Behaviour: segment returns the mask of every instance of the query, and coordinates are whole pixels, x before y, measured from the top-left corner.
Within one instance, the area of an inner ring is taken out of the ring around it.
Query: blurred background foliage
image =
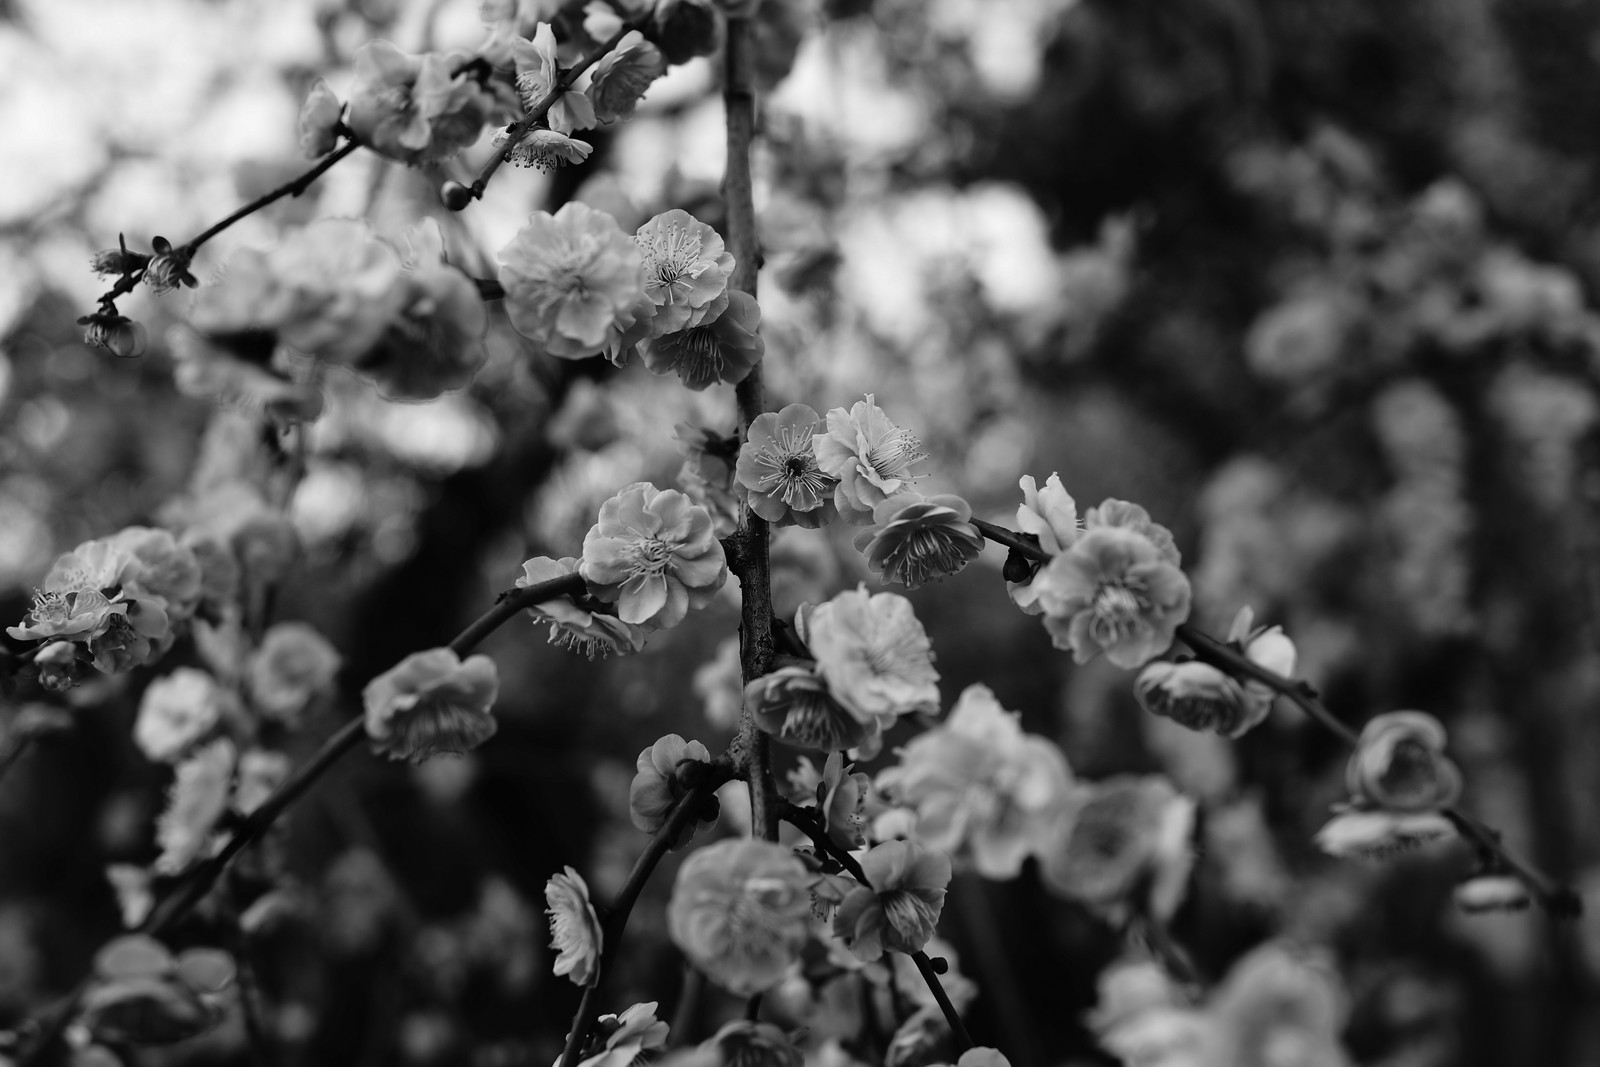
[[[769,402],[839,407],[868,392],[929,445],[933,485],[1005,523],[1020,500],[1017,477],[1058,472],[1082,506],[1111,495],[1140,502],[1178,533],[1204,625],[1219,633],[1243,604],[1295,637],[1306,675],[1347,722],[1408,706],[1439,715],[1468,776],[1465,805],[1600,909],[1600,430],[1599,203],[1600,3],[1568,0],[765,0],[786,5],[807,36],[764,104],[757,170]],[[184,238],[298,171],[293,118],[315,75],[345,89],[355,48],[378,35],[409,49],[477,44],[481,26],[469,1],[9,0],[0,19],[0,617],[18,620],[54,554],[133,522],[155,523],[210,457],[246,446],[277,465],[273,434],[176,393],[164,345],[133,361],[84,347],[74,323],[100,291],[87,259],[117,239]],[[514,623],[487,643],[502,672],[499,737],[470,757],[409,768],[357,757],[316,790],[277,840],[296,884],[295,907],[259,926],[248,947],[268,1029],[285,1063],[490,1065],[554,1059],[577,993],[550,973],[540,887],[566,863],[609,894],[643,842],[625,812],[634,756],[667,731],[722,747],[731,730],[728,647],[738,618],[732,595],[634,658],[589,664]],[[1467,919],[1449,905],[1471,857],[1452,848],[1376,868],[1328,860],[1308,844],[1340,790],[1343,750],[1286,710],[1235,746],[1140,713],[1126,675],[1099,662],[1079,669],[1006,600],[994,548],[968,572],[912,595],[938,650],[946,700],[979,679],[1064,749],[1081,776],[1162,769],[1203,804],[1196,883],[1173,929],[1209,977],[1270,935],[1333,948],[1350,996],[1347,1044],[1359,1063],[1392,1066],[1600,1063],[1600,926],[1525,914]],[[734,426],[731,390],[691,395],[634,367],[538,360],[501,318],[491,323],[489,366],[469,390],[426,405],[390,404],[353,378],[335,380],[290,506],[305,549],[276,613],[321,627],[345,654],[341,694],[302,737],[300,757],[358,707],[361,686],[409,652],[443,643],[517,577],[524,557],[574,555],[600,501],[627,481],[675,479],[674,423]],[[69,989],[121,920],[105,866],[148,860],[167,775],[128,740],[145,671],[71,692],[72,730],[38,744],[0,780],[0,1026]],[[409,171],[365,154],[212,242],[196,270],[316,216],[365,214],[390,235],[423,213],[440,216],[453,257],[481,277],[526,213],[577,198],[615,213],[625,229],[676,205],[718,225],[723,126],[712,67],[677,68],[582,169],[500,174],[483,202],[456,217],[437,207],[443,169]],[[1006,885],[958,877],[941,929],[981,991],[970,1024],[1022,1066],[1109,1062],[1079,1021],[1118,937],[1079,909],[1044,895],[1030,871]],[[868,577],[844,530],[781,532],[775,546],[780,612]],[[681,967],[662,930],[669,864],[636,914],[608,1007],[677,996]],[[239,1022],[146,1062],[248,1063]],[[183,301],[138,295],[123,306],[159,339]],[[701,1035],[739,1006],[709,995],[694,1014]],[[723,832],[739,832],[737,796],[725,795]],[[182,643],[160,671],[195,658]]]

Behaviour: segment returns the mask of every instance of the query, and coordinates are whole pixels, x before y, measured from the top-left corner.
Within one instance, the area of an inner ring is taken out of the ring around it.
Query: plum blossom
[[[200,598],[202,577],[199,562],[192,551],[166,530],[132,525],[104,540],[132,557],[133,565],[123,569],[121,586],[125,596],[134,601],[158,599],[172,621],[183,621],[192,616]]]
[[[381,38],[361,46],[355,57],[356,84],[351,88],[347,125],[362,144],[387,157],[409,164],[442,161],[477,140],[485,124],[497,113],[506,110],[509,102],[485,87],[470,63],[471,56],[463,52],[410,55]]]
[[[882,575],[882,582],[896,581],[911,589],[958,572],[979,555],[985,540],[971,521],[971,508],[964,499],[949,493],[925,498],[911,490],[889,497],[874,508],[874,528],[858,533],[854,544],[866,557],[871,570]]]
[[[635,306],[645,299],[643,260],[638,246],[607,213],[572,200],[553,215],[536,211],[499,254],[499,279],[506,292],[504,306],[515,329],[555,357],[577,359],[600,353],[636,320]]]
[[[810,667],[790,665],[754,679],[744,687],[745,703],[750,708],[759,729],[794,747],[825,752],[834,752],[866,744],[881,732],[883,722],[877,717],[860,718],[842,706],[832,695],[827,682]]]
[[[1135,679],[1134,692],[1141,706],[1153,714],[1170,719],[1192,730],[1213,730],[1224,737],[1237,738],[1257,724],[1265,717],[1269,704],[1249,704],[1240,684],[1218,668],[1192,659],[1176,662],[1153,662],[1146,665]]]
[[[1128,910],[1166,922],[1181,903],[1193,859],[1191,843],[1196,809],[1193,800],[1178,793],[1164,777],[1119,776],[1081,787],[1084,793],[1063,815],[1053,844],[1043,855],[1042,872],[1046,885],[1058,893],[1115,916],[1126,917]],[[1133,899],[1135,894],[1146,894],[1142,900]]]
[[[936,711],[939,705],[938,672],[933,668],[931,644],[909,601],[894,593],[869,594],[864,586],[840,593],[827,602],[796,616],[801,636],[817,659],[816,669],[837,701],[864,723],[876,720],[884,727],[891,726],[899,715]]]
[[[1040,852],[1046,845],[1068,798],[1072,774],[1059,748],[1046,738],[1022,732],[1018,714],[1004,710],[987,686],[969,685],[943,723],[915,737],[899,752],[899,763],[879,773],[876,784],[891,802],[916,813],[916,838],[962,862],[970,862],[983,877],[998,879],[1015,877],[1028,854]]]
[[[723,1025],[717,1032],[694,1048],[684,1050],[663,1061],[671,1067],[803,1067],[807,1058],[784,1031],[774,1023],[737,1019]]]
[[[666,824],[680,799],[688,793],[689,788],[680,774],[680,767],[686,762],[710,764],[710,753],[702,742],[685,739],[676,733],[664,736],[640,753],[636,762],[637,772],[630,785],[629,796],[630,818],[634,826],[644,832],[654,834]],[[696,817],[686,824],[669,846],[674,849],[681,848],[699,831],[710,827],[711,822]]]
[[[1430,811],[1407,813],[1344,807],[1314,836],[1314,843],[1329,855],[1342,858],[1385,859],[1430,843],[1455,837],[1457,832],[1453,823],[1442,814]]]
[[[169,875],[180,873],[199,857],[218,822],[227,809],[236,761],[234,744],[223,737],[205,745],[178,765],[167,808],[157,821],[156,837],[162,851],[153,867],[157,873]]]
[[[350,364],[365,356],[381,339],[408,300],[407,287],[402,284],[403,261],[394,246],[377,236],[365,219],[323,218],[290,233],[256,265],[253,256],[234,256],[250,273],[248,288],[234,294],[223,292],[207,303],[204,289],[191,314],[191,323],[203,333],[229,333],[229,326],[245,326],[254,317],[257,328],[275,329],[279,338],[293,349],[333,363]],[[268,303],[250,307],[250,289],[265,284]],[[233,284],[232,266],[222,285],[226,289]],[[269,276],[263,281],[254,275],[263,268]]]
[[[1463,782],[1458,768],[1444,753],[1447,733],[1435,717],[1419,711],[1396,711],[1376,716],[1365,724],[1346,770],[1346,785],[1358,805],[1402,813],[1437,811],[1450,805],[1459,797]]]
[[[1300,1067],[1347,1067],[1350,1062],[1339,1041],[1347,1012],[1346,999],[1330,960],[1278,943],[1262,944],[1235,963],[1206,1008],[1212,1024],[1206,1031],[1201,1063],[1237,1067],[1265,1067],[1290,1061]]]
[[[257,748],[246,751],[240,755],[238,763],[238,777],[233,796],[233,808],[241,814],[248,815],[262,805],[288,776],[290,769],[289,757],[280,752]]]
[[[525,110],[531,112],[544,102],[556,89],[561,74],[554,31],[548,23],[540,23],[532,39],[517,39],[512,41],[511,50],[516,70],[516,83]],[[545,116],[550,129],[559,134],[570,134],[579,129],[588,129],[596,124],[595,109],[589,98],[581,92],[569,88],[561,92],[552,102]]]
[[[635,482],[602,504],[598,521],[586,535],[579,571],[599,601],[616,604],[620,620],[652,630],[673,626],[682,621],[690,607],[699,608],[708,604],[727,578],[724,550],[715,536],[709,514],[677,490],[658,490],[648,482]]]
[[[1254,615],[1252,609],[1247,606],[1241,608],[1230,626],[1227,641],[1241,651],[1251,662],[1285,678],[1293,678],[1297,660],[1297,648],[1280,626],[1253,627]],[[1278,693],[1269,686],[1254,679],[1241,679],[1239,684],[1252,725],[1264,719],[1270,711]]]
[[[691,854],[679,869],[667,912],[669,935],[695,966],[730,993],[745,996],[771,988],[783,977],[807,940],[811,915],[810,876],[802,862],[783,846],[756,839],[725,839]]]
[[[397,759],[420,762],[441,754],[461,754],[479,746],[495,733],[497,723],[490,711],[498,692],[498,679],[494,661],[480,653],[463,660],[450,648],[434,648],[410,655],[388,671],[373,679],[363,690],[366,730],[376,751]]]
[[[313,83],[301,108],[297,123],[297,136],[300,149],[305,158],[316,159],[326,155],[334,149],[342,122],[343,106],[325,79],[319,77]]]
[[[330,688],[343,660],[328,640],[309,624],[302,622],[285,622],[274,625],[264,634],[260,645],[252,655],[246,669],[248,691],[256,708],[266,715],[280,720],[291,721],[318,695]]]
[[[132,358],[143,354],[148,349],[148,332],[143,325],[117,313],[108,303],[98,311],[79,318],[76,323],[85,327],[82,337],[85,344],[105,349],[122,358]]]
[[[675,425],[675,436],[685,457],[677,475],[679,488],[696,504],[707,509],[713,519],[715,531],[719,537],[730,535],[736,527],[744,504],[745,490],[737,481],[735,461],[741,450],[737,435],[727,435],[682,421]]]
[[[631,117],[640,98],[652,83],[666,72],[666,62],[659,49],[636,30],[624,35],[617,45],[594,65],[587,93],[599,124],[608,126]],[[608,33],[596,38],[604,41],[612,35]]]
[[[1191,593],[1188,577],[1165,557],[1160,547],[1135,529],[1104,525],[1089,529],[1068,549],[1045,566],[1032,581],[1055,647],[1072,649],[1076,663],[1085,663],[1103,651],[1110,662],[1125,669],[1138,668],[1170,647],[1177,626],[1188,618]]]
[[[596,985],[600,977],[599,966],[603,943],[603,933],[589,896],[587,885],[579,873],[567,865],[562,873],[552,875],[546,884],[545,891],[551,934],[551,946],[558,954],[552,970],[556,976],[567,976],[574,984],[587,987]]]
[[[698,326],[715,316],[716,301],[725,293],[736,261],[714,229],[682,209],[672,209],[647,220],[634,236],[641,249],[645,267],[645,291],[655,309],[648,335],[654,338]]]
[[[614,614],[601,610],[602,605],[591,597],[580,598],[588,603],[581,604],[567,597],[560,597],[531,606],[526,612],[538,623],[549,622],[549,642],[587,655],[590,660],[612,654],[625,655],[640,651],[645,645],[645,632],[640,626],[623,621]],[[576,573],[580,562],[571,556],[556,560],[544,556],[524,561],[523,576],[516,580],[516,587],[525,588]]]
[[[666,1047],[669,1030],[668,1024],[657,1020],[655,1012],[659,1002],[646,1002],[633,1004],[619,1015],[609,1014],[602,1015],[595,1021],[593,1043],[603,1037],[603,1047],[596,1053],[580,1061],[579,1067],[633,1067],[644,1052],[658,1052]]]
[[[853,851],[864,846],[865,806],[871,790],[871,779],[863,772],[846,773],[843,753],[836,751],[828,755],[820,772],[807,757],[799,757],[795,768],[787,774],[791,801],[799,807],[816,809],[830,839],[844,849]]]
[[[1152,520],[1147,510],[1140,505],[1115,499],[1108,499],[1086,512],[1083,522],[1085,532],[1101,527],[1118,527],[1132,530],[1145,536],[1158,550],[1162,559],[1176,567],[1181,564],[1181,557],[1176,547],[1175,539],[1168,529]]]
[[[547,173],[565,164],[580,164],[592,154],[593,148],[589,143],[552,130],[537,128],[528,131],[507,155],[508,161],[519,167],[530,168]],[[497,131],[492,143],[495,148],[503,148],[509,138],[506,131]]]
[[[133,734],[135,742],[147,758],[159,762],[174,762],[184,755],[194,744],[217,727],[231,707],[232,696],[207,672],[193,667],[180,667],[167,675],[152,681],[143,692]]]
[[[769,522],[779,525],[795,525],[814,529],[825,525],[835,515],[832,498],[836,480],[819,469],[813,445],[815,433],[825,425],[813,408],[796,402],[776,413],[764,412],[752,421],[739,452],[735,470],[739,485],[747,491],[750,509]]]
[[[1024,501],[1018,508],[1016,521],[1018,532],[1036,538],[1041,549],[1053,556],[1065,551],[1082,533],[1074,500],[1065,490],[1058,475],[1053,472],[1046,481],[1045,488],[1039,489],[1032,475],[1023,475],[1018,483],[1024,494]],[[1019,608],[1029,615],[1041,614],[1043,609],[1038,603],[1037,591],[1032,584],[1032,578],[1038,569],[1038,563],[1030,563],[1027,581],[1007,581],[1008,593]]]
[[[889,497],[911,487],[914,478],[908,468],[927,457],[916,437],[892,423],[877,404],[871,393],[848,409],[834,408],[826,416],[826,432],[815,439],[816,458],[822,471],[839,481],[835,491],[835,503],[841,516],[854,525],[870,525],[875,507]]]
[[[483,342],[488,320],[483,301],[473,280],[445,260],[442,234],[436,221],[427,217],[403,235],[408,254],[402,258],[402,271],[396,283],[401,293],[392,318],[376,344],[351,364],[359,373],[376,381],[380,395],[397,400],[432,400],[447,391],[466,387],[488,357]]]
[[[698,391],[717,383],[733,384],[743,380],[764,355],[765,347],[759,332],[761,313],[755,298],[739,290],[727,289],[711,304],[705,316],[699,322],[680,331],[648,339],[639,348],[646,369],[657,375],[676,373],[686,387]]]
[[[833,931],[858,959],[868,963],[881,957],[886,950],[911,954],[920,951],[931,937],[941,912],[952,871],[950,857],[915,841],[890,841],[872,847],[860,861],[870,884],[853,889],[840,904],[833,921]]]

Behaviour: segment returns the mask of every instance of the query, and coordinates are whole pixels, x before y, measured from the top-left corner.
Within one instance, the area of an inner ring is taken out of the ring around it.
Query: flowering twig
[[[619,953],[626,924],[634,904],[657,866],[687,825],[700,816],[703,806],[716,790],[734,776],[732,762],[725,756],[709,764],[705,775],[679,799],[664,824],[657,829],[637,859],[626,880],[606,910],[602,928],[602,952],[594,982],[586,987],[574,1016],[559,1067],[575,1067],[578,1056],[597,1016],[599,992]]]
[[[726,244],[735,261],[728,288],[756,295],[759,259],[749,155],[755,131],[755,102],[748,20],[729,20],[724,55],[724,93],[727,157],[724,186]],[[742,680],[747,683],[770,671],[774,647],[768,523],[747,507],[742,512],[738,528],[726,541],[730,567],[740,580],[741,601],[740,650]],[[757,728],[748,705],[743,711],[732,751],[749,786],[755,834],[767,840],[777,840],[777,791],[771,767],[769,738]],[[735,389],[742,435],[765,409],[761,363],[757,363]]]
[[[187,242],[179,250],[183,255],[192,256],[203,244],[235,223],[286,196],[297,197],[303,194],[315,180],[349,155],[359,146],[359,142],[347,132],[345,143],[325,156],[301,175],[253,200]]]
[[[1209,635],[1189,624],[1178,625],[1175,635],[1193,650],[1196,658],[1235,676],[1257,681],[1287,699],[1312,719],[1352,748],[1360,741],[1358,732],[1337,718],[1321,701],[1315,689],[1305,681],[1282,676],[1255,663],[1236,648]],[[1461,835],[1487,855],[1491,855],[1518,876],[1544,908],[1554,914],[1571,917],[1582,913],[1582,900],[1574,890],[1549,877],[1505,848],[1500,832],[1458,808],[1449,806],[1441,811]],[[986,538],[1008,547],[1014,554],[1047,563],[1053,556],[1023,535],[977,518],[973,522]]]
[[[265,801],[240,823],[220,852],[192,870],[179,887],[152,910],[139,931],[155,936],[169,930],[203,899],[235,856],[263,835],[284,812],[309,791],[325,773],[365,738],[365,720],[358,717],[347,723],[325,741],[311,759],[296,769]],[[462,631],[448,646],[462,657],[523,608],[585,590],[582,578],[575,574],[502,593],[496,604]],[[30,1067],[40,1061],[71,1020],[90,981],[86,979],[41,1022],[35,1042],[17,1058],[17,1067]]]
[[[872,885],[863,867],[850,853],[831,839],[815,811],[799,806],[780,798],[778,810],[780,817],[806,834],[820,852],[824,853],[837,863],[855,880],[870,890]],[[974,1047],[974,1043],[961,1018],[943,987],[934,964],[924,951],[919,951],[910,956],[942,1012],[962,1052]]]
[[[473,200],[481,198],[492,176],[509,157],[522,140],[546,115],[551,108],[583,73],[612,50],[633,27],[626,24],[593,51],[584,55],[571,67],[561,71],[547,94],[526,111],[523,118],[507,128],[505,145],[487,160],[470,186],[461,186],[457,183],[446,183],[445,205],[452,210],[461,211]]]

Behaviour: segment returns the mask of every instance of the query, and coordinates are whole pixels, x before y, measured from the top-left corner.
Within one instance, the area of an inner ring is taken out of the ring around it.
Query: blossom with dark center
[[[980,554],[985,540],[971,521],[971,508],[964,499],[949,493],[924,498],[910,490],[887,499],[874,508],[875,528],[861,532],[855,539],[856,548],[866,556],[871,570],[882,575],[882,582],[896,581],[911,589],[958,572]]]
[[[148,335],[144,326],[117,313],[112,309],[103,307],[101,311],[78,318],[77,323],[85,327],[83,338],[85,344],[105,349],[122,358],[132,358],[142,354],[148,348]]]
[[[1395,711],[1376,716],[1365,725],[1346,769],[1346,785],[1358,805],[1398,812],[1437,811],[1455,802],[1462,789],[1461,773],[1445,753],[1446,729],[1432,716],[1420,711]]]
[[[846,896],[834,916],[833,931],[858,959],[868,963],[880,958],[887,949],[908,954],[920,951],[932,935],[942,909],[952,871],[950,857],[915,841],[892,841],[874,846],[860,862],[870,884],[857,887]]]
[[[826,681],[808,666],[788,666],[754,679],[745,686],[745,703],[751,710],[758,728],[794,747],[825,752],[832,752],[859,746],[879,733],[881,727],[878,718],[860,719],[838,703],[830,693]]]
[[[550,23],[539,23],[532,39],[515,39],[510,44],[516,70],[516,87],[521,96],[524,109],[531,112],[546,100],[557,88],[561,73],[554,33]],[[589,98],[581,92],[568,88],[559,93],[550,105],[545,117],[549,129],[559,134],[570,134],[576,130],[593,127],[596,123],[595,109]]]
[[[412,654],[388,671],[372,680],[363,691],[366,733],[372,738],[375,750],[392,758],[420,762],[440,754],[461,754],[476,748],[495,733],[497,724],[490,710],[498,693],[498,679],[494,661],[480,653],[463,660],[453,650],[443,647]]]
[[[1135,681],[1134,692],[1141,706],[1153,714],[1170,719],[1192,730],[1212,730],[1225,737],[1238,737],[1262,720],[1266,715],[1269,704],[1249,704],[1239,683],[1218,668],[1193,660],[1178,662],[1151,662],[1141,670]]]
[[[678,490],[659,490],[646,481],[629,484],[600,507],[599,519],[586,536],[579,571],[596,597],[606,603],[616,603],[620,620],[652,630],[673,626],[682,621],[690,607],[700,608],[708,604],[726,580],[727,568],[723,548],[715,536],[710,515]]]
[[[673,209],[653,217],[638,229],[635,238],[641,249],[645,267],[645,290],[656,310],[649,324],[648,337],[657,338],[698,326],[721,314],[726,304],[718,300],[724,295],[736,261],[714,229],[682,209]]]
[[[165,238],[157,236],[151,241],[155,253],[145,268],[141,280],[156,293],[170,292],[181,285],[191,288],[198,288],[198,281],[188,269],[194,252],[186,246],[173,248]]]
[[[1453,823],[1437,811],[1406,813],[1348,807],[1344,807],[1314,836],[1314,843],[1325,852],[1336,857],[1356,857],[1366,859],[1383,859],[1418,848],[1429,843],[1454,837],[1457,832]]]
[[[1085,532],[1069,549],[1056,557],[1032,580],[1055,647],[1072,649],[1076,663],[1085,663],[1103,651],[1110,662],[1127,670],[1139,667],[1169,649],[1176,629],[1189,615],[1191,591],[1188,579],[1147,536],[1127,527],[1101,526]]]
[[[700,323],[677,332],[645,340],[639,347],[646,368],[658,375],[676,373],[688,388],[699,391],[719,382],[732,384],[742,381],[764,354],[764,342],[759,333],[761,313],[755,298],[744,292],[729,289],[714,301]]]
[[[813,529],[821,527],[835,514],[832,499],[837,480],[820,470],[813,445],[816,432],[825,425],[814,409],[802,403],[790,404],[777,413],[762,413],[751,423],[736,465],[736,479],[749,492],[748,503],[753,512],[776,525],[796,525]]]
[[[601,609],[598,601],[585,596],[586,605],[565,597],[558,597],[527,608],[527,613],[537,622],[548,622],[550,626],[549,642],[586,655],[591,660],[612,654],[625,655],[640,651],[646,642],[643,629]],[[523,563],[524,575],[516,580],[516,587],[523,588],[576,573],[579,561],[571,556],[554,561],[548,557],[537,557]]]
[[[660,51],[638,31],[631,31],[619,41],[618,45],[595,64],[587,94],[593,104],[597,121],[603,125],[609,125],[632,117],[639,99],[652,83],[666,72],[666,62]]]

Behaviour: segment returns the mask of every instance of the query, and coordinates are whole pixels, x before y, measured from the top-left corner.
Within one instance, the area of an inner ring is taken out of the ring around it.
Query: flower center
[[[664,571],[672,557],[672,546],[666,542],[657,538],[647,538],[633,543],[634,562],[638,573],[654,576]]]
[[[881,479],[901,478],[910,465],[927,457],[920,442],[915,436],[906,430],[896,428],[885,439],[870,446],[862,458]]]
[[[1099,587],[1092,604],[1091,634],[1102,647],[1108,647],[1121,641],[1137,630],[1145,613],[1150,610],[1150,603],[1141,591],[1122,583],[1109,583]]]

